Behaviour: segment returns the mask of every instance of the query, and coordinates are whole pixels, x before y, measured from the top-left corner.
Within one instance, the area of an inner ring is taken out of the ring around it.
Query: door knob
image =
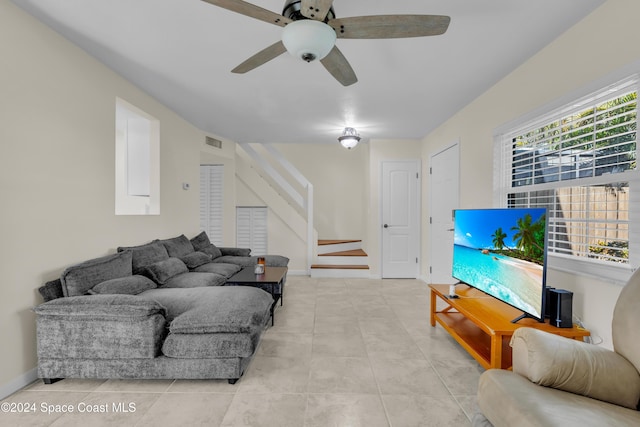
[[[383,226],[384,228],[388,228],[390,226],[388,224],[384,224]]]

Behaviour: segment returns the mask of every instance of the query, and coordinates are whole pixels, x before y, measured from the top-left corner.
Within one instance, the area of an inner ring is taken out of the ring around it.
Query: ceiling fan
[[[431,36],[444,34],[449,26],[450,17],[439,15],[382,15],[336,18],[332,4],[334,0],[286,0],[283,11],[281,15],[250,3],[240,0],[201,0],[208,3],[260,20],[283,27],[282,39],[254,55],[233,69],[232,73],[246,73],[288,51],[292,54],[308,62],[319,60],[332,76],[345,87],[358,82],[355,73],[347,60],[335,44],[337,38],[358,39],[381,39]]]

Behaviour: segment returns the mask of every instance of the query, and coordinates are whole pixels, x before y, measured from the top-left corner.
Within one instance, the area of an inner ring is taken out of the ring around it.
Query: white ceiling
[[[344,126],[356,127],[364,139],[422,138],[601,4],[605,0],[335,0],[334,7],[337,17],[384,14],[434,14],[451,16],[448,32],[441,36],[390,40],[358,40],[338,39],[337,44],[357,74],[359,82],[344,88],[317,62],[308,64],[285,54],[246,74],[233,74],[229,71],[249,57],[280,39],[280,27],[231,12],[198,0],[12,0],[17,4],[90,53],[204,131],[239,142],[334,142]],[[251,0],[256,5],[280,13],[286,0]]]

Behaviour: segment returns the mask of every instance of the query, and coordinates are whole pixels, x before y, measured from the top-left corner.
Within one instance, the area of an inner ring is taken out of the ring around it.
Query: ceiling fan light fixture
[[[282,33],[282,42],[289,53],[295,57],[300,58],[308,62],[323,59],[334,47],[336,40],[336,34],[332,27],[322,22],[314,20],[305,19],[292,22],[285,26]]]
[[[344,148],[351,149],[355,147],[359,142],[361,138],[355,128],[350,127],[346,127],[340,137],[337,139]]]

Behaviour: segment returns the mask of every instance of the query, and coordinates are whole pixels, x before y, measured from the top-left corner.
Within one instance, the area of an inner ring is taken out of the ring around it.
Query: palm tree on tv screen
[[[500,227],[495,230],[491,237],[493,238],[492,242],[495,248],[499,250],[501,250],[505,245],[504,239],[507,237],[507,234],[503,232],[502,228]]]
[[[544,234],[545,216],[543,215],[539,220],[534,223],[530,214],[525,214],[525,217],[517,219],[517,226],[510,228],[516,232],[513,238],[516,244],[516,247],[522,251],[528,257],[538,259],[542,257],[544,250],[543,246]]]

